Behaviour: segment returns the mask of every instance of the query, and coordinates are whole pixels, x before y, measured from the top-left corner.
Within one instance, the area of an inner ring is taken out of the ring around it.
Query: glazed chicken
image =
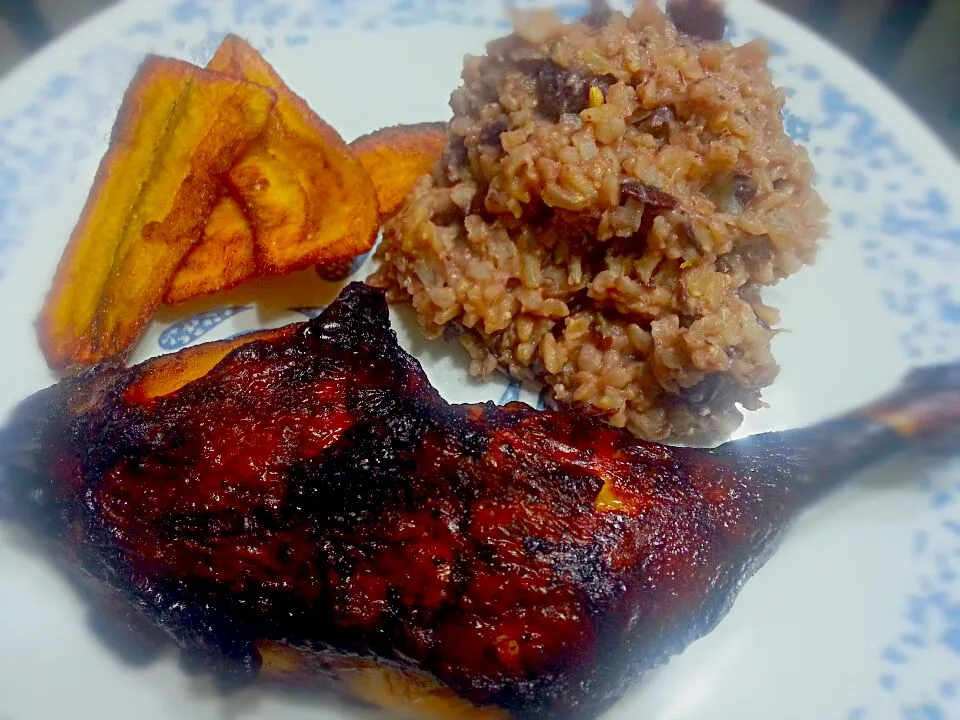
[[[417,362],[398,346],[381,292],[356,283],[314,321],[189,350],[129,369],[107,363],[32,396],[18,407],[0,439],[1,501],[9,517],[44,539],[95,601],[111,608],[119,622],[148,641],[173,639],[188,665],[232,688],[258,679],[324,684],[400,713],[441,717],[591,718],[610,707],[645,670],[658,666],[713,628],[727,611],[745,580],[765,561],[790,518],[849,474],[922,438],[935,439],[956,428],[960,413],[960,366],[918,371],[899,392],[865,410],[806,430],[761,435],[708,450],[648,444],[575,409],[537,412],[524,404],[449,406],[431,386]]]

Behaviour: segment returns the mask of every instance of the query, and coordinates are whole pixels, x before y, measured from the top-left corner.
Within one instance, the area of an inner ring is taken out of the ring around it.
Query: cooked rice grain
[[[589,407],[646,439],[708,443],[732,431],[743,420],[736,404],[752,410],[761,405],[760,392],[779,371],[769,349],[778,313],[761,302],[759,290],[813,262],[826,211],[812,186],[813,170],[805,151],[786,136],[781,117],[785,94],[774,87],[767,67],[768,49],[759,41],[740,46],[683,36],[653,2],[641,1],[630,17],[619,13],[565,25],[548,13],[517,17],[515,34],[490,43],[487,56],[466,58],[462,86],[451,95],[452,119],[447,149],[433,176],[422,178],[398,215],[386,226],[372,283],[388,289],[392,301],[411,302],[427,335],[439,336],[446,327],[460,330],[475,375],[486,376],[498,368],[517,378],[543,380],[555,402]]]

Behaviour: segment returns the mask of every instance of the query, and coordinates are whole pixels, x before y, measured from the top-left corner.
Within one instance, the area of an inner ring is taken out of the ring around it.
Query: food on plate
[[[446,143],[446,123],[435,122],[393,126],[381,129],[350,142],[350,147],[368,173],[376,189],[381,218],[386,219],[393,215],[419,179],[423,176],[429,174],[439,159]]]
[[[429,710],[475,708],[475,717],[590,718],[612,705],[644,671],[662,664],[718,624],[746,579],[763,563],[789,520],[849,473],[907,446],[960,429],[960,365],[918,371],[899,392],[859,412],[803,430],[766,434],[704,450],[653,445],[576,409],[537,412],[524,404],[449,406],[431,386],[418,363],[399,348],[381,291],[354,282],[317,320],[198,348],[128,369],[109,361],[41,392],[21,403],[0,436],[1,499],[5,511],[44,538],[95,594],[123,604],[178,643],[190,665],[234,686],[259,678],[297,683],[326,681],[363,699],[421,717]]]
[[[229,174],[234,194],[245,199],[247,211],[229,193],[213,212],[202,240],[189,254],[179,269],[165,298],[167,303],[176,303],[229,288],[266,272],[257,266],[255,231],[246,215],[257,218],[256,238],[288,236],[296,240],[303,232],[306,216],[305,194],[301,192],[290,174],[261,147],[248,152]],[[445,142],[446,123],[418,123],[388,127],[363,136],[352,142],[349,147],[368,174],[376,192],[381,220],[392,215],[420,177],[428,173],[439,157]],[[353,268],[354,255],[338,260],[325,261],[316,266],[317,273],[324,279],[335,281],[345,279]]]
[[[110,141],[81,216],[58,267],[39,320],[39,342],[50,365],[57,369],[88,365],[107,357],[122,356],[131,348],[161,300],[177,266],[200,237],[211,210],[220,198],[220,179],[256,137],[261,134],[277,98],[271,89],[171,59],[151,56],[144,61],[124,97]]]
[[[723,5],[723,0],[667,0],[667,11],[676,28],[684,34],[706,40],[719,41],[723,39],[726,29],[726,20]]]
[[[108,357],[127,355],[162,301],[176,303],[225,289],[260,275],[290,273],[312,265],[340,267],[371,248],[381,224],[376,190],[364,166],[338,134],[293,93],[257,51],[240,38],[229,35],[205,70],[174,59],[151,56],[144,62],[125,95],[108,149],[57,272],[39,320],[40,343],[50,367],[59,370],[84,368]],[[401,163],[402,172],[409,173],[412,151],[425,152],[421,140],[430,133],[426,127],[413,134],[397,129],[396,142],[411,140],[411,150],[382,160]],[[373,145],[371,151],[386,152],[386,147]]]
[[[291,91],[276,72],[256,50],[240,37],[228,34],[208,65],[209,69],[235,76],[270,88],[277,93],[278,101],[269,121],[260,147],[250,152],[230,174],[230,182],[242,200],[253,225],[260,262],[267,273],[284,274],[318,264],[341,261],[370,250],[379,231],[380,223],[376,191],[365,169],[336,131],[313,112],[304,100]]]
[[[175,392],[189,383],[206,375],[233,350],[255,341],[273,340],[288,335],[294,331],[296,325],[289,325],[278,329],[251,332],[230,339],[206,343],[152,359],[141,364],[135,381],[131,382],[124,391],[124,401],[136,404],[142,404]]]
[[[263,137],[231,170],[227,177],[228,191],[212,215],[204,239],[184,261],[167,294],[167,302],[177,303],[222,290],[261,275],[289,273],[317,263],[319,273],[332,276],[342,267],[350,267],[352,258],[370,250],[380,226],[376,190],[364,167],[339,135],[294,94],[255,48],[238,36],[227,34],[207,68],[263,85],[276,91],[280,98]]]
[[[361,262],[360,258],[348,260],[316,266],[315,270],[322,279],[329,281],[338,281],[346,279],[354,269],[355,263]]]
[[[256,254],[253,230],[239,203],[232,197],[227,195],[217,203],[206,222],[201,239],[184,258],[172,279],[163,299],[165,303],[175,304],[200,296],[232,288],[257,274]]]
[[[388,290],[391,301],[411,303],[427,336],[457,332],[470,354],[472,374],[483,377],[498,369],[516,378],[544,381],[554,404],[585,407],[647,439],[709,444],[741,423],[740,407],[755,409],[779,370],[770,349],[779,313],[762,302],[759,291],[813,262],[826,211],[812,184],[814,172],[806,152],[786,135],[781,115],[786,94],[772,84],[766,45],[758,41],[739,46],[716,40],[715,18],[698,24],[693,11],[716,12],[717,2],[671,3],[687,33],[680,32],[652,0],[642,0],[629,16],[598,6],[581,21],[565,25],[552,12],[516,13],[516,32],[489,44],[486,56],[466,59],[462,85],[451,96],[453,116],[442,160],[387,223],[376,256],[382,264],[369,282]]]

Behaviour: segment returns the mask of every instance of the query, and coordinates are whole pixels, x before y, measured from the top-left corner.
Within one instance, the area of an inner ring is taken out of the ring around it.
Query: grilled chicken
[[[868,409],[806,430],[762,435],[707,450],[649,444],[577,410],[536,411],[523,404],[449,406],[430,385],[417,362],[398,347],[381,292],[353,283],[323,314],[311,322],[186,351],[129,369],[107,363],[32,396],[18,407],[0,439],[0,498],[9,516],[43,538],[96,601],[113,609],[120,623],[149,640],[158,635],[176,642],[187,664],[232,688],[256,680],[323,683],[413,716],[500,718],[590,718],[612,705],[643,672],[663,663],[715,626],[796,513],[852,472],[918,440],[954,430],[960,417],[960,366],[920,371],[897,393]]]

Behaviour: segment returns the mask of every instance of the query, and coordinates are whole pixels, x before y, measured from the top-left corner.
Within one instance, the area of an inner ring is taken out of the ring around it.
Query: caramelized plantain
[[[393,126],[381,129],[355,140],[349,145],[370,176],[376,189],[381,217],[385,219],[393,215],[419,178],[431,171],[441,155],[446,142],[446,123],[435,122]]]
[[[380,224],[376,192],[367,172],[336,131],[316,115],[304,100],[291,91],[275,71],[253,47],[236,35],[228,35],[209,64],[209,68],[269,87],[277,93],[278,101],[269,121],[259,150],[248,157],[230,176],[234,189],[243,200],[254,226],[260,265],[265,272],[284,274],[312,265],[345,259],[367,251],[372,247]],[[290,212],[295,220],[290,224],[278,221],[282,207]],[[303,231],[297,233],[299,202],[303,202]],[[250,183],[252,177],[259,178],[259,183]]]
[[[257,274],[253,230],[240,205],[235,199],[227,195],[217,204],[206,223],[203,238],[184,258],[164,296],[164,302],[172,305],[200,296],[231,288]]]
[[[309,203],[307,195],[295,172],[261,145],[250,150],[231,171],[228,177],[233,190],[241,200],[253,227],[253,236],[258,247],[267,248],[291,248],[302,244],[306,241]]]
[[[276,93],[259,85],[198,68],[173,59],[148,56],[126,93],[110,141],[83,211],[59,265],[39,320],[39,342],[51,368],[60,369],[89,365],[108,357],[122,356],[132,348],[164,294],[180,262],[200,238],[206,220],[220,197],[220,176],[228,170],[264,128],[276,100]]]

